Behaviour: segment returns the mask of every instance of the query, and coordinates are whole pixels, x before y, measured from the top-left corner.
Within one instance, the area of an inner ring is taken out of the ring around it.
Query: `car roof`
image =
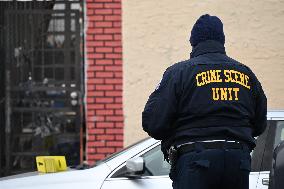
[[[267,119],[270,120],[284,120],[284,110],[271,110],[267,112]]]

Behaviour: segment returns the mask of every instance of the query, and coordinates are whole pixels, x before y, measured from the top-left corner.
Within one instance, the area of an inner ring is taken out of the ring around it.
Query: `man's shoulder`
[[[250,67],[240,62],[239,61],[232,58],[228,56],[227,55],[227,59],[229,60],[229,63],[235,64],[235,65],[243,67],[249,71],[251,71],[251,69],[249,68]]]
[[[188,70],[192,70],[192,68],[197,66],[200,64],[204,64],[204,62],[207,59],[202,56],[197,56],[199,57],[196,57],[185,60],[175,63],[167,68],[167,71],[175,74],[179,72]],[[247,71],[248,73],[253,74],[253,72],[250,68],[250,67],[242,63],[237,60],[225,55],[223,60],[224,62],[224,64],[230,64],[235,67],[241,67],[242,69]]]
[[[175,63],[167,68],[168,71],[177,72],[175,71],[183,70],[192,66],[191,62],[192,63],[191,59],[186,59],[188,60],[185,60]]]
[[[227,56],[231,63],[238,66],[244,68],[241,70],[245,70],[245,71],[249,76],[255,78],[253,79],[257,79],[256,75],[255,74],[250,67],[232,58]]]

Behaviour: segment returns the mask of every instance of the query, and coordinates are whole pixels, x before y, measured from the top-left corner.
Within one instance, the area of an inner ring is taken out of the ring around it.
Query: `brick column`
[[[124,123],[122,97],[122,85],[123,81],[122,76],[122,54],[121,19],[121,0],[87,0],[86,8],[87,14],[87,31],[86,35],[87,63],[86,67],[87,71],[87,95],[86,101],[87,141],[86,145],[87,157],[87,161],[91,164],[103,158],[107,155],[115,152],[123,147],[123,129]]]

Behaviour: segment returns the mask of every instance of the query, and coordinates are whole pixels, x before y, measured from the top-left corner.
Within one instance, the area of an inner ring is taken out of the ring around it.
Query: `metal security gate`
[[[83,89],[82,80],[82,73],[83,73],[81,53],[81,22],[82,6],[80,1],[51,1],[47,2],[31,1],[29,9],[25,3],[26,8],[6,10],[5,13],[6,74],[5,107],[6,114],[5,129],[5,174],[7,175],[35,170],[35,156],[42,155],[66,155],[68,165],[74,165],[79,164],[82,159],[82,152],[79,151],[82,146],[82,93]],[[45,3],[45,6],[32,6],[38,4]]]

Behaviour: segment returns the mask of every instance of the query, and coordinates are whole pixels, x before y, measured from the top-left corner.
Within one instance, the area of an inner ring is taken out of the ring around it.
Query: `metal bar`
[[[65,13],[65,10],[53,10],[55,9],[50,10],[46,9],[43,11],[44,10],[39,10],[33,9],[31,13],[30,10],[22,10],[18,9],[17,12],[19,14],[36,14],[34,15],[44,14],[48,15],[52,14],[61,13]],[[75,10],[70,10],[69,8],[69,12],[71,13],[75,13],[77,11]],[[8,13],[13,12],[13,10],[7,10]]]
[[[54,48],[50,48],[50,49],[45,48],[44,51],[47,52],[64,52],[64,51],[65,49],[69,50],[74,50],[74,48],[72,47],[68,48],[70,47],[66,47],[66,48],[64,48],[64,50],[60,49],[56,48],[58,49]],[[48,33],[53,34],[53,32],[50,32]],[[61,33],[62,35],[65,33]],[[44,34],[49,34],[47,33],[46,33]],[[57,33],[56,31],[55,34]],[[42,37],[44,37],[43,35]]]
[[[41,39],[41,63],[42,67],[41,72],[41,76],[45,75],[44,74],[44,70],[45,62],[44,57],[45,59],[44,52],[44,41],[45,40]],[[41,28],[42,29],[39,31],[43,33],[44,29],[43,30],[44,22],[44,18],[43,14],[39,14],[41,15],[41,19],[40,24],[39,24]]]
[[[60,134],[57,134],[57,136],[61,135],[59,136],[70,137],[78,137],[81,135],[78,133],[64,133]],[[15,138],[24,137],[22,136],[26,137],[30,137],[34,136],[34,133],[23,133],[19,134],[14,134],[14,135]]]
[[[5,93],[2,94],[3,91],[1,87],[0,89],[0,122],[0,177],[1,177],[3,173],[2,164],[2,151],[4,147],[3,148],[3,143],[4,142],[3,137],[5,136],[4,133],[3,131],[2,133],[2,123],[4,123],[4,119],[2,117],[2,110],[5,110],[2,107],[3,102]],[[4,27],[3,27],[4,23],[3,15],[1,18],[0,16],[0,23],[2,23],[3,25],[0,25],[0,44],[3,44],[4,42]],[[3,76],[4,65],[2,64],[0,67],[0,71],[2,70],[2,72],[0,72],[0,78],[1,80],[4,79],[4,80],[6,79],[2,78]],[[1,10],[5,10],[4,6],[0,6],[1,12],[4,12]],[[2,48],[0,45],[0,50],[1,52]],[[3,98],[2,100],[2,96],[3,94]],[[1,53],[0,57],[2,55]],[[3,141],[2,143],[2,139]]]
[[[57,19],[64,19],[65,15],[65,11],[63,10],[59,10],[62,12],[58,13],[54,13],[52,14],[50,13],[46,14],[45,9],[43,13],[42,11],[41,14],[46,15],[48,16],[52,15],[52,18]],[[38,13],[35,14],[34,12],[24,12],[26,13],[21,13],[21,15],[29,15],[36,16],[41,15]],[[75,12],[78,10],[74,10],[74,11],[70,13],[70,17],[73,18],[75,17]]]
[[[71,15],[70,15],[72,11],[71,12],[71,7],[70,3],[66,3],[65,8],[65,19],[64,23],[65,29],[64,29],[66,34],[65,35],[65,42],[64,40],[65,46],[70,47],[71,45]],[[64,49],[64,65],[70,65],[71,61],[71,51],[66,49]],[[67,69],[65,66],[64,71],[64,80],[67,81],[71,81],[70,72],[70,68]]]
[[[82,86],[81,76],[83,71],[80,56],[81,52],[80,54],[80,29],[79,18],[80,20],[79,14],[79,10],[76,14],[75,25],[75,31],[78,31],[76,32],[75,41],[75,47],[74,45],[75,51],[75,79],[77,88],[80,89],[80,86]]]
[[[45,68],[64,68],[69,67],[67,68],[73,67],[75,66],[68,64],[70,65],[65,65],[61,64],[63,65],[59,64],[54,64],[56,65],[46,65]],[[34,66],[35,68],[40,67],[42,66]]]
[[[7,56],[6,67],[6,93],[5,95],[6,99],[5,103],[6,115],[5,132],[6,136],[6,145],[5,150],[6,156],[5,160],[6,164],[5,170],[5,174],[8,174],[10,170],[10,134],[11,128],[10,121],[11,123],[10,117],[11,113],[10,104],[10,56]],[[7,13],[6,12],[5,17],[6,21],[8,30],[9,31],[10,27],[9,19],[8,19],[10,15]],[[6,49],[10,49],[9,46],[10,36],[8,32],[8,34],[6,38]]]
[[[52,67],[53,77],[54,81],[55,80],[56,74],[55,69],[56,71],[55,62],[55,51],[51,51],[53,52],[52,55],[53,60],[52,58],[53,61],[52,66],[53,66],[55,67]],[[53,20],[53,30],[57,29],[56,28],[55,26],[56,22],[56,19],[54,19],[53,14],[51,20]],[[52,33],[53,36],[56,36],[53,34],[55,33],[49,32]],[[58,49],[53,49],[56,50]]]
[[[85,7],[86,3],[85,1],[81,1],[80,4],[82,12],[79,12],[79,16],[78,20],[82,21],[81,22],[81,25],[79,25],[80,29],[75,29],[79,32],[80,42],[78,40],[76,46],[78,45],[79,47],[79,51],[77,52],[80,52],[78,59],[79,64],[80,64],[79,68],[81,69],[79,77],[80,82],[78,88],[79,88],[81,92],[79,94],[80,117],[81,127],[81,152],[81,160],[84,161],[84,158],[86,154],[86,149],[85,151],[86,145],[84,145],[84,137],[86,137],[84,130],[86,133],[86,125],[83,125],[84,115],[85,109],[83,105],[83,101],[84,97],[85,85],[83,84],[84,78],[83,80],[85,71],[84,67],[85,49],[85,35],[84,29],[85,13]]]
[[[79,11],[77,11],[76,15],[75,24],[75,32],[76,30],[75,43],[74,45],[75,51],[74,50],[75,56],[75,61],[74,59],[75,67],[75,76],[76,88],[78,89],[82,88],[79,86],[82,86],[81,79],[82,67],[81,69],[80,52],[80,28],[79,19],[80,19],[79,15]],[[83,163],[84,159],[83,133],[83,128],[82,124],[83,124],[82,120],[83,116],[83,107],[81,101],[82,103],[82,93],[80,92],[78,92],[78,105],[76,121],[77,127],[79,127],[80,135],[80,163]]]
[[[44,155],[42,156],[46,155],[49,155],[49,153],[45,151],[41,151],[43,152],[13,152],[12,151],[11,156],[37,156],[42,155],[40,156]]]
[[[34,80],[33,75],[34,77],[34,65],[35,49],[34,34],[33,36],[34,30],[34,25],[36,24],[34,24],[32,15],[28,15],[28,19],[31,32],[32,36],[31,34],[31,46],[30,46],[32,54],[31,55],[31,60],[30,60],[31,62],[30,73],[31,71],[30,76],[32,78],[32,82]]]
[[[58,102],[62,102],[60,103],[66,102],[64,103],[69,103],[69,101],[67,97],[66,99],[66,95],[64,96],[56,96],[56,100]],[[34,103],[35,99],[32,95],[31,97],[27,97],[25,98],[25,102],[28,103],[32,104],[33,101]],[[54,96],[49,96],[51,97],[40,98],[41,101],[47,101],[54,100],[55,98]],[[20,107],[18,108],[25,107],[29,107],[31,106],[15,105],[12,107]],[[42,107],[49,107],[52,105],[41,105],[43,106],[39,106]],[[18,96],[15,99],[20,97]]]
[[[20,108],[16,107],[12,107],[11,110],[13,110],[15,112],[73,112],[69,109],[71,108],[53,108],[55,107],[51,108],[37,107],[22,108],[22,107]]]
[[[48,87],[41,86],[37,87],[30,88],[24,87],[11,87],[10,90],[11,92],[15,92],[19,91],[18,92],[27,90],[27,88],[30,92],[45,91],[64,91],[62,90],[67,91],[74,91],[75,89],[75,87]]]

